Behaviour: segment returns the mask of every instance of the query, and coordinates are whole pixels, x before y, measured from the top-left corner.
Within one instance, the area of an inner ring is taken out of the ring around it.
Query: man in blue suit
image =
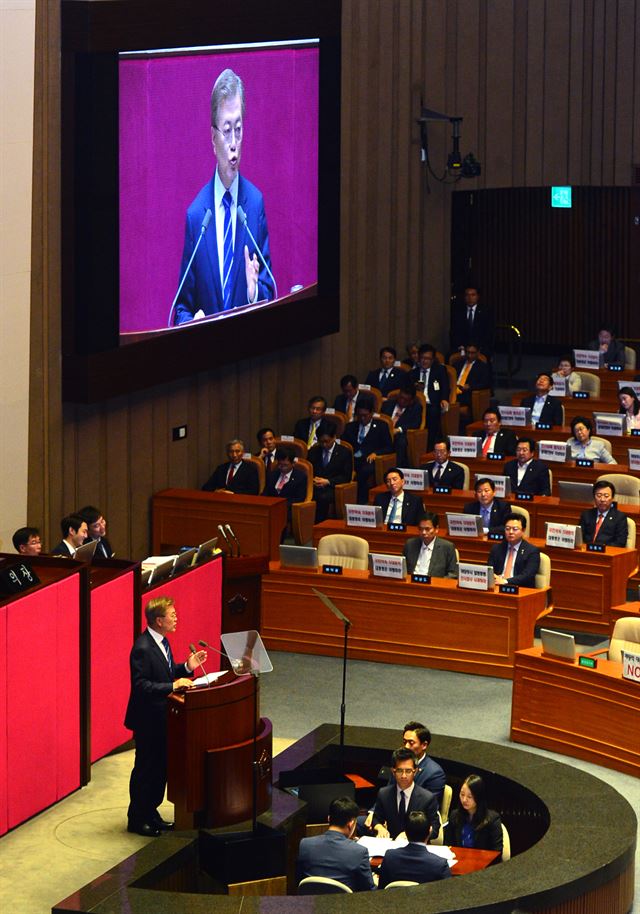
[[[259,301],[274,299],[274,285],[269,272],[260,260],[250,236],[239,215],[240,207],[244,211],[249,228],[261,251],[266,262],[270,266],[268,230],[262,194],[253,184],[239,174],[244,126],[243,122],[245,105],[243,82],[231,69],[225,69],[217,78],[211,95],[211,132],[213,149],[217,162],[214,177],[203,187],[187,210],[185,237],[180,275],[182,277],[203,228],[207,211],[211,212],[210,221],[180,293],[176,308],[176,324],[183,323]]]
[[[334,879],[343,883],[354,891],[365,891],[374,889],[369,856],[365,848],[351,839],[354,833],[358,811],[358,805],[349,797],[340,797],[332,801],[329,810],[329,829],[322,835],[301,839],[296,867],[297,883],[308,876],[320,876]]]
[[[505,519],[505,538],[503,542],[494,544],[491,549],[487,564],[493,567],[495,575],[495,583],[499,584],[506,583],[524,587],[535,587],[535,579],[539,569],[540,561],[540,551],[534,546],[524,539],[524,532],[526,528],[526,518],[523,514],[511,513]]]
[[[427,844],[430,834],[430,826],[424,812],[414,811],[407,816],[405,832],[409,844],[404,847],[388,850],[383,859],[380,871],[379,888],[384,889],[389,883],[397,881],[409,881],[424,883],[451,877],[450,869],[447,861],[428,851]]]

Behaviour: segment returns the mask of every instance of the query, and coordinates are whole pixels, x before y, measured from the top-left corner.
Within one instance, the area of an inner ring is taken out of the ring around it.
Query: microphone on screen
[[[171,328],[172,324],[174,310],[179,296],[199,246],[212,218],[212,213],[211,209],[207,208],[202,221],[198,238],[188,264],[181,279],[179,286],[171,306],[167,326]]]
[[[278,298],[277,286],[275,278],[264,257],[260,248],[249,227],[246,214],[242,206],[238,203],[237,208],[237,214],[241,223],[246,229],[252,241],[258,255],[261,261],[272,281],[274,286],[274,299]]]

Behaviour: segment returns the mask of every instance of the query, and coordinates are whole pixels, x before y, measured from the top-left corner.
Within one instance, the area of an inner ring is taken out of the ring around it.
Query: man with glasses
[[[495,582],[499,584],[506,583],[526,587],[535,587],[535,577],[538,572],[540,563],[540,551],[523,538],[526,527],[526,519],[524,515],[512,513],[505,518],[505,538],[503,542],[494,544],[489,555],[488,564],[493,567],[495,575]]]
[[[42,550],[42,546],[39,529],[35,527],[24,527],[17,529],[13,535],[12,540],[15,550],[22,555],[35,556],[39,556]]]
[[[392,757],[392,767],[395,783],[380,789],[373,811],[372,830],[379,837],[395,839],[404,833],[408,814],[414,811],[424,812],[431,828],[430,839],[434,840],[438,835],[440,826],[436,796],[432,792],[416,785],[414,781],[417,770],[415,752],[405,747],[394,750]]]
[[[274,284],[271,274],[268,231],[262,193],[239,173],[244,129],[245,100],[242,80],[231,69],[225,69],[217,78],[211,96],[211,139],[217,166],[213,179],[203,187],[187,211],[185,237],[180,276],[184,275],[199,237],[204,231],[204,236],[181,290],[176,309],[176,323],[179,324],[260,301],[274,299]],[[263,264],[252,240],[253,235],[269,269]]]

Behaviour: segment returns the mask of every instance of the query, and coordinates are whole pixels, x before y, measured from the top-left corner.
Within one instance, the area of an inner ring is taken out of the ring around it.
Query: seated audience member
[[[476,390],[491,388],[491,369],[487,362],[479,359],[480,350],[476,342],[468,342],[465,347],[465,357],[458,363],[459,367],[457,382],[458,402],[466,406],[471,406],[472,392]]]
[[[405,831],[407,815],[413,811],[420,811],[424,813],[431,828],[431,841],[438,837],[439,831],[439,820],[436,796],[430,791],[413,783],[417,769],[415,754],[409,749],[403,747],[395,750],[392,756],[392,767],[395,783],[380,789],[374,807],[372,819],[372,831],[379,837],[390,837],[394,840]]]
[[[476,286],[470,285],[464,289],[464,302],[456,301],[451,310],[450,335],[451,351],[461,350],[469,340],[474,339],[488,358],[492,356],[495,333],[495,321],[492,309],[480,302],[480,289]]]
[[[375,473],[375,459],[378,454],[392,453],[393,448],[390,434],[386,422],[374,418],[374,401],[372,396],[364,392],[359,395],[356,410],[356,421],[349,422],[344,430],[343,439],[353,447],[355,468],[358,485],[358,503],[363,504],[368,503],[368,492],[373,482]]]
[[[401,379],[405,373],[399,368],[395,367],[396,355],[396,351],[393,347],[385,346],[380,349],[379,354],[380,367],[369,372],[366,378],[365,383],[370,386],[377,388],[385,398],[390,391],[397,388]]]
[[[524,437],[518,439],[516,450],[516,459],[507,462],[504,466],[504,475],[510,477],[512,492],[523,493],[535,495],[551,495],[551,490],[548,466],[544,462],[534,458],[536,443],[534,439]]]
[[[458,578],[458,566],[456,557],[455,548],[451,542],[439,537],[439,519],[437,514],[427,511],[418,521],[419,536],[410,538],[405,543],[403,551],[407,564],[407,573],[414,573],[425,574],[435,577]]]
[[[595,542],[607,546],[626,547],[628,533],[627,516],[624,512],[619,511],[615,502],[615,488],[612,483],[601,480],[593,485],[594,507],[583,511],[580,518],[580,523],[585,543]]]
[[[487,808],[484,780],[478,775],[472,774],[466,778],[461,787],[459,795],[459,807],[450,811],[449,820],[444,831],[444,844],[462,847],[471,847],[483,850],[503,851],[502,821],[496,812]]]
[[[276,461],[275,457],[276,445],[276,438],[275,431],[269,427],[264,427],[258,430],[256,437],[259,445],[259,450],[255,456],[259,457],[264,463],[266,473],[276,470]]]
[[[416,399],[415,386],[405,372],[402,372],[403,376],[398,385],[399,389],[397,397],[388,399],[382,404],[381,413],[391,417],[394,429],[393,434],[393,442],[398,464],[405,467],[409,466],[407,438],[406,434],[408,430],[420,428],[422,420],[422,404]]]
[[[400,468],[394,466],[386,472],[384,478],[388,492],[375,495],[374,505],[380,506],[383,511],[383,523],[400,523],[415,526],[424,511],[424,507],[420,498],[412,493],[404,491],[404,474]]]
[[[561,356],[556,371],[551,375],[554,381],[562,380],[567,382],[569,395],[582,389],[582,379],[579,373],[575,371],[575,361],[572,353]]]
[[[359,806],[349,797],[341,797],[332,801],[329,808],[329,829],[324,833],[315,837],[303,838],[300,843],[296,867],[296,879],[298,883],[303,879],[312,876],[318,876],[334,879],[343,883],[355,892],[373,890],[374,886],[369,856],[366,848],[351,839],[354,833]]]
[[[525,397],[521,401],[521,407],[531,408],[531,421],[533,425],[546,424],[553,426],[563,426],[563,414],[562,405],[558,397],[549,395],[553,387],[553,378],[548,374],[542,373],[537,376],[535,383],[535,394]]]
[[[340,385],[342,393],[337,396],[334,401],[334,409],[345,414],[349,422],[355,420],[355,409],[359,394],[359,383],[356,377],[352,373],[342,377],[340,381]]]
[[[526,527],[526,519],[524,515],[512,513],[505,518],[505,538],[503,542],[494,544],[491,549],[487,564],[493,567],[494,571],[495,582],[499,584],[506,583],[524,587],[535,587],[535,577],[538,572],[540,563],[540,551],[523,538]]]
[[[263,492],[263,496],[287,498],[287,514],[289,521],[291,518],[291,504],[306,500],[307,489],[307,477],[304,471],[295,467],[295,449],[289,445],[281,444],[276,451],[277,470],[270,474]]]
[[[327,402],[324,397],[318,396],[314,396],[309,399],[308,404],[308,417],[297,421],[294,427],[293,436],[305,442],[309,448],[318,443],[319,436],[327,429],[329,424],[324,418],[327,406]]]
[[[428,471],[428,483],[430,487],[438,485],[447,486],[453,489],[464,489],[464,467],[450,460],[450,455],[447,441],[443,438],[435,442],[433,449],[434,460],[422,465],[420,469]]]
[[[625,416],[625,430],[628,435],[633,429],[640,429],[640,401],[632,387],[622,387],[618,393],[620,408],[619,412]]]
[[[429,435],[427,447],[431,450],[435,441],[441,435],[441,414],[448,411],[450,391],[449,378],[445,367],[436,361],[436,351],[434,346],[430,344],[423,344],[419,350],[419,365],[408,374],[417,389],[423,391],[426,401],[426,424]]]
[[[63,537],[62,541],[51,550],[51,554],[67,557],[74,557],[76,550],[86,541],[88,530],[86,522],[79,514],[70,514],[61,520],[61,528]]]
[[[430,826],[424,813],[417,811],[408,813],[405,831],[408,844],[403,847],[389,849],[384,856],[381,866],[378,888],[383,889],[390,883],[398,881],[410,881],[420,883],[437,881],[451,876],[450,868],[447,861],[429,852],[427,845],[430,835]]]
[[[252,462],[243,460],[244,444],[241,439],[233,439],[226,445],[227,462],[219,465],[202,488],[205,491],[218,491],[246,495],[259,495],[259,477],[257,468]]]
[[[319,436],[319,443],[313,446],[308,453],[308,459],[313,466],[314,480],[313,496],[316,503],[316,523],[320,523],[327,518],[330,507],[334,504],[335,494],[335,486],[351,481],[353,473],[353,460],[350,450],[343,445],[336,443],[335,428],[331,427]]]
[[[485,533],[504,532],[504,523],[506,518],[511,512],[510,506],[506,503],[495,497],[495,484],[493,480],[485,477],[477,480],[475,486],[476,501],[466,504],[463,509],[464,513],[482,516],[483,528]]]
[[[482,456],[492,453],[508,456],[515,455],[517,439],[515,434],[510,428],[501,428],[501,418],[499,410],[494,407],[488,407],[483,414],[483,431],[475,433],[481,440],[480,452]]]
[[[416,368],[419,363],[419,342],[410,342],[406,344],[406,350],[407,356],[402,360],[402,364],[406,366],[410,370]]]
[[[416,757],[417,768],[414,783],[434,793],[440,802],[446,782],[445,774],[441,766],[430,757],[428,753],[432,737],[429,728],[417,721],[408,721],[403,728],[403,736],[402,740],[404,747],[413,751]]]
[[[593,425],[590,419],[582,416],[576,416],[571,423],[572,437],[566,441],[571,450],[571,457],[575,459],[580,458],[592,460],[597,463],[614,464],[616,460],[602,442],[592,440]]]
[[[15,531],[12,537],[13,546],[16,551],[22,555],[37,556],[41,554],[42,550],[42,546],[39,529],[35,527],[23,527]]]
[[[600,328],[597,339],[593,340],[588,344],[587,348],[591,350],[598,351],[600,355],[600,366],[618,365],[624,368],[625,362],[625,353],[624,344],[616,339],[613,328],[605,323]]]
[[[94,556],[100,558],[113,558],[114,552],[106,536],[107,523],[100,510],[93,506],[87,505],[77,512],[87,523],[88,532],[87,543],[94,540],[98,543]]]

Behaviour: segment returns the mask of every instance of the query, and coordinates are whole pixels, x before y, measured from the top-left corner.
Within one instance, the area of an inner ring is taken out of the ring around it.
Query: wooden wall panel
[[[140,556],[148,549],[148,502],[153,491],[171,485],[200,486],[221,458],[225,441],[237,435],[254,451],[256,429],[264,423],[288,432],[312,393],[334,398],[340,376],[348,370],[361,375],[375,365],[379,345],[390,342],[402,350],[408,338],[432,339],[439,347],[447,344],[450,273],[451,188],[424,177],[417,125],[421,95],[425,106],[462,117],[462,155],[472,149],[483,165],[482,176],[457,188],[536,186],[554,180],[576,184],[628,184],[631,162],[640,160],[638,65],[640,0],[528,0],[343,0],[342,56],[341,331],[334,336],[248,361],[240,359],[236,365],[217,371],[213,352],[211,372],[105,404],[61,409],[60,394],[59,1],[38,0],[35,111],[31,403],[30,414],[29,517],[41,525],[49,543],[56,540],[61,513],[91,500],[106,510],[118,554]],[[451,144],[449,124],[432,124],[429,130],[432,165],[441,173]],[[172,443],[171,426],[188,423],[188,439]]]

